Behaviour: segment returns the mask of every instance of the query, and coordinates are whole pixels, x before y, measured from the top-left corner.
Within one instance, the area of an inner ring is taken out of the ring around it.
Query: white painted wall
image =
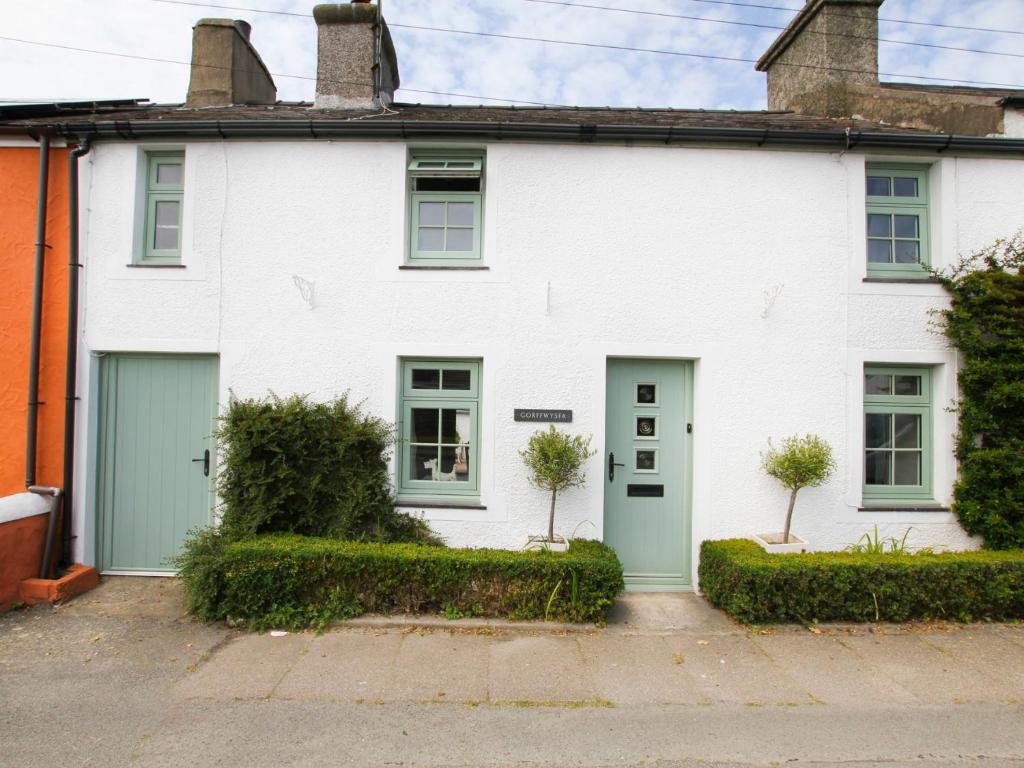
[[[213,351],[221,354],[221,399],[297,392],[325,398],[347,391],[373,412],[394,419],[398,356],[482,357],[482,503],[486,510],[427,510],[432,526],[454,545],[518,546],[544,526],[547,499],[529,486],[517,454],[537,425],[513,423],[513,407],[572,408],[575,431],[595,435],[588,487],[568,492],[559,503],[559,529],[599,535],[602,527],[604,379],[608,355],[693,358],[696,362],[693,510],[694,546],[704,539],[780,529],[787,497],[758,467],[768,437],[816,431],[834,445],[840,469],[830,484],[800,494],[794,528],[821,548],[842,548],[873,527],[900,534],[913,525],[912,543],[973,546],[949,513],[860,512],[862,371],[864,362],[936,364],[935,461],[938,502],[950,501],[954,417],[943,409],[954,397],[956,357],[932,326],[932,312],[946,303],[940,286],[864,283],[864,154],[774,150],[494,143],[486,147],[485,272],[410,272],[397,269],[404,259],[406,144],[394,142],[248,142],[186,144],[185,270],[131,269],[138,152],[156,146],[101,142],[92,152],[86,182],[82,380],[85,389],[96,361],[86,351]],[[878,158],[932,163],[933,253],[943,263],[1018,228],[1024,208],[1024,162],[929,155]],[[316,283],[316,307],[309,309],[293,283],[294,274]],[[91,461],[95,427],[80,430],[79,467]],[[83,477],[78,509],[91,509],[91,482]],[[764,293],[783,286],[765,317]],[[81,528],[78,553],[88,555],[89,530]]]

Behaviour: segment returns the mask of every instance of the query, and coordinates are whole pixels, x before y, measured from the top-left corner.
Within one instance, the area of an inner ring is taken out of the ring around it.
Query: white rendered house
[[[162,572],[185,527],[211,519],[217,453],[208,436],[217,407],[229,398],[300,392],[324,399],[344,393],[399,425],[394,484],[402,508],[424,516],[451,545],[519,547],[546,527],[547,499],[529,485],[518,454],[533,431],[550,423],[595,438],[588,483],[560,499],[556,529],[566,535],[605,539],[620,552],[633,588],[692,589],[700,541],[781,529],[786,494],[759,467],[768,438],[815,432],[831,443],[840,469],[826,486],[801,492],[793,528],[818,549],[841,549],[876,524],[884,534],[910,532],[912,545],[974,546],[950,513],[957,358],[933,323],[947,296],[928,272],[1019,228],[1024,207],[1024,141],[1005,136],[969,137],[862,121],[770,112],[413,106],[389,103],[399,77],[387,34],[377,43],[364,7],[320,12],[320,78],[317,104],[248,104],[243,85],[228,79],[226,104],[195,85],[185,106],[146,106],[45,118],[71,140],[92,142],[81,162],[81,292],[75,558],[110,572]],[[195,35],[215,34],[259,62],[243,26],[214,20],[198,24]],[[349,85],[376,65],[385,75],[368,86]]]

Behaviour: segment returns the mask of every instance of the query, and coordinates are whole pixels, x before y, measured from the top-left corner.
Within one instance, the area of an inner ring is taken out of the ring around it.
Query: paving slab
[[[313,636],[303,633],[274,636],[268,633],[242,635],[215,653],[212,658],[180,683],[177,694],[186,698],[215,698],[219,699],[264,698],[271,696],[286,674],[308,650]]]
[[[468,632],[453,632],[446,630],[403,632],[384,699],[388,701],[477,703],[489,701],[488,680],[488,669],[492,640],[492,636]]]
[[[400,632],[391,630],[354,630],[331,631],[311,638],[306,652],[297,658],[284,673],[274,691],[275,698],[356,702],[383,702],[388,693],[388,688],[402,636]]]
[[[491,702],[560,703],[592,701],[598,697],[575,636],[534,636],[509,634],[494,637],[489,647],[488,683]]]
[[[621,635],[609,633],[602,636],[580,637],[579,643],[598,697],[615,705],[644,704],[673,704],[698,705],[704,702],[705,692],[688,671],[684,655],[673,651],[669,638],[658,635]]]
[[[993,632],[964,630],[962,631],[929,633],[920,637],[922,641],[949,656],[953,665],[964,673],[968,672],[974,677],[983,701],[1001,700],[1013,702],[1024,701],[1024,648]]]
[[[618,598],[609,615],[607,627],[609,631],[621,633],[671,633],[679,631],[697,631],[708,634],[733,633],[739,626],[724,613],[713,607],[702,597],[694,593],[626,593]]]

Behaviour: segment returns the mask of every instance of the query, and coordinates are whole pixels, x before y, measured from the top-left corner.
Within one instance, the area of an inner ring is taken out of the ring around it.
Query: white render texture
[[[539,425],[512,422],[513,407],[572,408],[572,431],[595,435],[587,487],[567,492],[559,501],[556,528],[564,534],[600,537],[603,512],[604,361],[612,355],[695,359],[693,542],[781,529],[787,495],[759,467],[767,438],[814,431],[832,443],[840,469],[828,485],[800,492],[793,529],[818,549],[841,549],[877,524],[884,535],[910,533],[912,545],[975,546],[948,512],[861,512],[861,379],[864,362],[936,365],[934,410],[936,502],[948,504],[955,470],[952,447],[956,357],[934,325],[933,312],[947,303],[941,286],[864,283],[864,162],[881,159],[931,164],[933,260],[943,263],[1017,229],[1024,206],[1024,162],[930,154],[879,158],[819,151],[504,143],[486,145],[484,272],[404,271],[407,145],[399,142],[338,142],[309,140],[141,145],[125,142],[97,143],[86,176],[82,382],[90,382],[98,352],[123,350],[219,353],[221,399],[300,392],[324,399],[347,391],[370,411],[394,420],[398,358],[406,355],[482,358],[482,509],[423,510],[433,527],[453,545],[517,547],[545,527],[547,498],[529,486],[517,452]],[[139,157],[144,148],[185,147],[184,265],[180,270],[132,269]],[[89,538],[92,483],[85,472],[78,507],[87,510],[83,539]],[[81,430],[80,460],[92,461],[95,428]],[[316,284],[312,308],[300,295],[294,276]],[[83,393],[83,422],[94,405],[93,393]]]

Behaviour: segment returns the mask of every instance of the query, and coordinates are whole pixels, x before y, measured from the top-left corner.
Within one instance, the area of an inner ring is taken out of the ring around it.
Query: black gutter
[[[31,319],[26,446],[26,464],[25,487],[35,486],[36,481],[39,375],[42,315],[43,286],[46,245],[46,224],[47,214],[50,136],[44,133],[39,139],[40,145],[37,214],[36,227],[32,315]]]
[[[964,136],[943,134],[892,133],[869,131],[832,130],[757,128],[488,122],[484,121],[453,121],[244,119],[240,120],[131,120],[111,122],[64,123],[49,126],[70,139],[111,139],[130,140],[179,137],[221,139],[284,138],[333,138],[424,139],[451,138],[486,140],[524,140],[644,142],[667,144],[732,144],[824,147],[844,150],[848,142],[870,148],[1024,153],[1024,139]],[[29,130],[32,126],[9,126],[5,130]]]
[[[85,139],[69,153],[68,178],[69,200],[69,250],[68,305],[63,462],[62,564],[69,565],[73,562],[72,551],[72,495],[74,480],[74,451],[76,404],[78,335],[79,277],[79,204],[78,159],[90,151],[90,141]]]

